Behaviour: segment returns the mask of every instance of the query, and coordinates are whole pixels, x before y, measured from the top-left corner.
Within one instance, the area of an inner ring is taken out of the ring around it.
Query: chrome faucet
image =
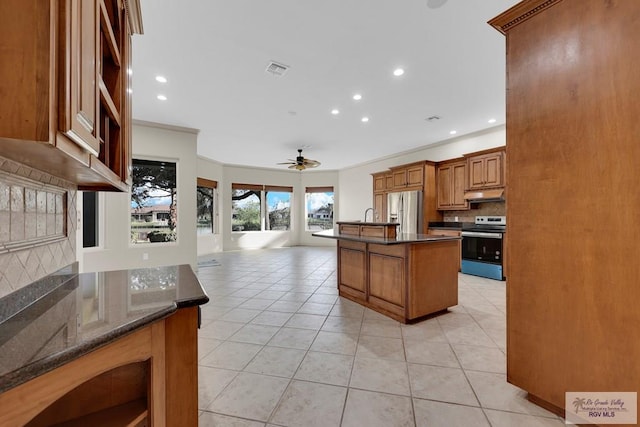
[[[365,211],[364,218],[364,222],[367,222],[367,215],[369,211],[372,211],[372,222],[375,222],[377,218],[377,213],[375,209],[373,208],[367,208]]]

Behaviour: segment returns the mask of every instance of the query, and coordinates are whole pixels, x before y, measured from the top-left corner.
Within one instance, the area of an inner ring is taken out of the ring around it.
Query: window
[[[265,222],[267,230],[290,230],[290,217],[292,188],[286,187],[265,186],[265,194],[267,210],[267,221]]]
[[[262,186],[242,184],[232,184],[232,231],[261,231],[261,214]]]
[[[290,230],[291,221],[291,201],[292,187],[248,184],[232,184],[232,231]]]
[[[197,178],[197,235],[203,235],[215,233],[215,229],[214,212],[216,212],[214,207],[215,197],[215,192],[217,188],[217,182],[201,178]]]
[[[306,230],[311,231],[318,231],[333,228],[333,214],[334,196],[333,187],[307,187],[305,191],[306,223]]]
[[[177,240],[177,191],[176,162],[171,162],[133,159],[133,181],[131,193],[131,242],[135,244],[161,242],[171,242]]]

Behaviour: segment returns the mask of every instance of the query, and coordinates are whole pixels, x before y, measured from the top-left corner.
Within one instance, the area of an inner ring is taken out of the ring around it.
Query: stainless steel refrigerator
[[[423,196],[421,191],[406,191],[404,192],[393,192],[388,194],[387,207],[388,216],[387,220],[390,222],[395,222],[399,223],[398,229],[398,233],[413,234],[418,233],[422,233],[423,215]]]

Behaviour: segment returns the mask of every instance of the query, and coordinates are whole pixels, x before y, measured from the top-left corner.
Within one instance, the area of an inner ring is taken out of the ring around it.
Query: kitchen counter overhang
[[[392,238],[356,235],[351,234],[341,233],[335,230],[325,230],[325,231],[313,233],[312,236],[340,240],[346,240],[385,245],[393,245],[413,243],[425,243],[452,240],[461,240],[461,237],[432,234],[406,234],[408,233],[399,234]]]
[[[67,363],[139,329],[175,313],[178,309],[205,304],[209,299],[189,265],[87,273],[63,272],[49,276],[0,299],[0,393],[8,390]]]

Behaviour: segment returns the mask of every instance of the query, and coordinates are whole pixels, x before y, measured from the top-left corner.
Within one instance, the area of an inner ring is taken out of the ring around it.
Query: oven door
[[[478,261],[493,264],[502,265],[503,243],[503,234],[498,232],[462,231],[462,260]]]

